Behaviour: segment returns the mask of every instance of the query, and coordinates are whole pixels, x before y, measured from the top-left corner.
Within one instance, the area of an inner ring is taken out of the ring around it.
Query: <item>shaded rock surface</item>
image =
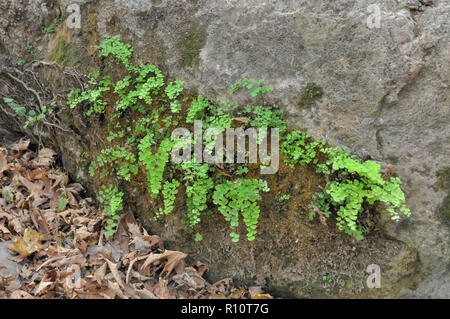
[[[9,251],[8,247],[9,243],[1,242],[0,243],[0,266],[6,267],[6,269],[0,270],[0,275],[7,277],[10,276],[15,276],[17,273],[17,268],[18,266],[16,262],[10,260],[9,258],[13,257],[13,256]]]
[[[153,212],[143,189],[135,187],[126,191],[137,213],[173,247],[187,252],[209,264],[215,279],[227,275],[244,282],[264,284],[280,295],[302,297],[450,297],[450,243],[448,214],[448,186],[436,186],[441,178],[439,173],[450,167],[449,143],[450,139],[449,66],[450,2],[441,0],[429,1],[340,1],[163,1],[136,0],[132,1],[41,1],[11,0],[0,3],[0,68],[10,67],[21,59],[44,59],[85,71],[97,68],[100,62],[90,58],[94,53],[94,47],[105,34],[119,34],[134,46],[137,61],[157,64],[172,78],[182,78],[188,88],[214,99],[230,98],[226,89],[240,77],[263,78],[275,89],[267,98],[287,110],[290,126],[301,128],[333,145],[343,145],[359,156],[395,166],[395,172],[401,177],[412,217],[397,224],[380,219],[381,231],[373,233],[364,242],[356,242],[333,229],[325,229],[316,223],[309,223],[305,212],[307,202],[280,212],[274,201],[263,199],[260,235],[255,243],[232,245],[224,229],[228,226],[217,216],[203,224],[204,241],[199,244],[192,241],[175,216],[163,223],[151,224],[149,218]],[[42,137],[54,142],[61,152],[64,164],[73,177],[98,190],[99,182],[89,180],[81,154],[85,151],[96,153],[100,147],[92,137],[102,129],[85,127],[80,119],[63,109],[58,115],[63,123],[77,132]],[[325,91],[321,99],[307,107],[297,103],[306,85],[313,82]],[[380,264],[383,276],[381,289],[365,289],[366,267],[372,263]],[[69,15],[64,8],[77,2],[81,9],[81,29],[69,29],[64,21]],[[0,132],[21,132],[20,126],[0,110]],[[316,178],[310,173],[298,172],[288,178],[294,181],[299,193],[307,181]],[[61,89],[63,81],[54,69],[43,72],[53,89]],[[381,15],[379,28],[367,25],[373,11],[367,11],[371,4],[377,4]],[[49,26],[61,13],[64,23],[51,34],[41,35],[41,25]],[[10,82],[1,81],[0,94],[6,96],[15,90]],[[273,185],[281,184],[274,175]],[[331,282],[323,280],[323,276],[331,277]]]

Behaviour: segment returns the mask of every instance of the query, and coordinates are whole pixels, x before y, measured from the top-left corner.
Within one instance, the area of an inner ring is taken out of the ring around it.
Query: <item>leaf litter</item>
[[[189,266],[186,261],[187,254],[177,251],[166,250],[162,241],[158,236],[148,234],[130,212],[121,216],[116,234],[107,239],[102,232],[107,219],[101,207],[96,207],[90,198],[85,198],[83,186],[77,183],[70,183],[68,175],[55,165],[56,152],[49,148],[43,148],[36,153],[29,149],[30,140],[21,139],[10,151],[0,146],[0,241],[8,242],[11,253],[17,255],[9,259],[18,263],[18,273],[14,276],[0,276],[0,299],[158,299],[177,298],[202,299],[249,298],[260,299],[273,297],[263,293],[261,287],[235,287],[230,277],[211,284],[203,277],[208,270],[207,266],[198,261]]]

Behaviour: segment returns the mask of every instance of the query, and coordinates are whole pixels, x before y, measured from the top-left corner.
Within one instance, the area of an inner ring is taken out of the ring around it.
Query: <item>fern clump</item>
[[[104,41],[98,46],[96,48],[99,52],[100,56],[105,57],[109,57],[111,54],[115,59],[116,63],[125,65],[129,70],[133,70],[134,66],[131,64],[130,59],[133,53],[133,49],[131,45],[123,43],[120,39],[120,36],[116,36],[112,37],[106,34]]]
[[[117,175],[121,178],[126,181],[130,181],[132,175],[136,175],[138,171],[137,159],[134,153],[127,150],[122,146],[117,146],[113,148],[106,148],[101,151],[101,154],[99,154],[96,161],[92,163],[89,169],[90,175],[94,177],[96,170],[102,169],[101,176],[106,177],[111,171],[116,171]]]
[[[325,141],[313,141],[310,135],[300,131],[294,131],[287,136],[281,148],[285,156],[285,161],[291,165],[296,164],[304,165],[315,164],[317,172],[325,174],[328,181],[324,192],[315,195],[315,200],[311,204],[310,219],[314,218],[319,210],[327,219],[334,212],[336,216],[337,224],[339,229],[358,239],[362,239],[364,233],[367,229],[361,217],[369,207],[373,206],[375,202],[382,202],[386,205],[387,211],[391,214],[391,218],[396,221],[400,218],[399,211],[406,216],[410,216],[410,212],[405,203],[405,196],[400,187],[401,183],[400,179],[392,177],[388,180],[384,180],[380,172],[380,165],[373,161],[361,161],[351,154],[340,149],[325,148]]]
[[[155,154],[152,151],[151,143],[148,135],[142,139],[139,145],[139,158],[145,167],[147,172],[148,187],[152,197],[156,198],[160,191],[162,184],[163,176],[166,164],[169,160],[169,155],[173,145],[173,143],[171,140],[167,139],[162,140],[158,150]]]
[[[261,198],[260,191],[268,192],[269,190],[265,181],[258,180],[244,179],[241,178],[235,181],[226,181],[225,183],[217,185],[213,195],[214,204],[218,205],[218,209],[225,218],[226,221],[230,222],[230,228],[233,230],[239,226],[239,216],[242,215],[247,231],[247,239],[252,242],[255,238],[258,220],[260,213],[260,209],[257,203]],[[240,236],[233,231],[230,235],[233,242],[237,242]]]
[[[108,218],[106,230],[108,236],[114,234],[123,204],[124,193],[118,187],[131,182],[142,172],[146,178],[147,190],[151,197],[162,201],[163,206],[155,212],[155,219],[163,218],[173,212],[179,189],[185,190],[186,208],[182,211],[187,229],[192,232],[199,224],[203,216],[213,214],[216,209],[230,224],[232,241],[237,242],[241,236],[237,232],[241,217],[247,231],[246,237],[250,241],[255,240],[260,212],[261,193],[270,191],[265,181],[245,178],[249,171],[248,165],[218,165],[196,162],[196,158],[192,159],[192,147],[184,163],[168,162],[174,146],[179,147],[179,141],[172,141],[171,132],[180,122],[192,126],[196,120],[202,120],[202,133],[213,127],[221,134],[238,121],[243,128],[258,128],[261,133],[277,128],[282,142],[281,150],[288,165],[308,165],[315,168],[317,172],[326,176],[327,184],[323,192],[316,194],[311,206],[310,219],[318,214],[327,218],[335,215],[338,228],[361,240],[369,222],[367,212],[378,202],[384,203],[393,220],[398,220],[401,212],[408,217],[410,213],[405,204],[405,197],[400,187],[401,183],[398,178],[383,178],[380,172],[380,165],[372,161],[363,162],[341,149],[327,148],[324,141],[314,139],[304,131],[293,131],[288,134],[284,112],[275,105],[267,105],[262,98],[274,88],[263,85],[264,80],[241,79],[230,87],[230,95],[243,89],[263,103],[240,108],[229,101],[223,103],[224,109],[201,95],[191,99],[183,95],[183,80],[166,81],[164,75],[155,65],[149,64],[136,65],[132,62],[133,50],[131,46],[122,42],[119,36],[108,37],[96,48],[109,67],[114,64],[127,74],[115,82],[116,78],[96,71],[86,77],[86,90],[73,89],[68,96],[67,102],[70,108],[81,107],[87,116],[97,115],[94,120],[106,122],[109,133],[104,142],[105,146],[95,158],[88,169],[92,177],[98,175],[108,186],[103,186],[98,196],[103,205]],[[211,155],[211,151],[224,151],[215,148],[215,136],[210,136],[201,141],[203,154]],[[19,115],[26,116],[28,111],[10,99],[4,99],[5,103]],[[309,86],[304,98],[310,100],[324,93],[317,88]],[[51,108],[42,110],[42,114],[28,114],[33,122],[52,112]],[[195,136],[181,140],[188,148],[197,143]],[[257,143],[262,142],[267,135],[259,133]],[[279,201],[289,201],[290,195],[284,194]],[[197,232],[194,240],[199,241],[204,237]],[[243,160],[248,163],[248,152]],[[260,165],[267,165],[264,159]]]
[[[105,236],[112,236],[116,232],[117,222],[120,217],[119,213],[123,208],[123,199],[124,193],[119,191],[117,186],[109,185],[107,186],[103,186],[99,193],[99,199],[104,205],[104,209],[105,215],[111,217],[107,221]]]
[[[311,203],[329,215],[331,206],[337,215],[337,227],[342,230],[358,239],[362,239],[366,229],[362,225],[358,224],[358,218],[367,209],[368,205],[372,205],[376,202],[380,202],[384,203],[393,220],[398,222],[401,213],[409,217],[411,211],[406,207],[404,194],[400,187],[401,183],[400,179],[396,177],[390,177],[387,181],[382,177],[379,164],[370,160],[363,162],[348,153],[338,149],[328,150],[329,159],[326,164],[329,168],[330,172],[329,179],[323,196],[318,201]]]
[[[311,163],[316,164],[318,163],[317,155],[319,151],[323,150],[324,142],[322,141],[311,141],[311,137],[309,134],[299,131],[294,131],[287,135],[281,149],[285,156],[285,162],[290,164],[293,166],[294,164],[307,165]]]
[[[239,90],[244,89],[250,90],[250,95],[253,97],[263,97],[263,95],[273,90],[273,88],[268,86],[264,86],[260,85],[264,82],[264,79],[255,80],[251,80],[246,78],[244,78],[239,80],[234,84],[232,85],[229,91],[231,95],[232,94]]]
[[[189,108],[186,120],[186,123],[193,123],[195,119],[199,119],[203,118],[204,113],[206,109],[210,108],[210,102],[205,98],[201,95],[199,95],[197,99],[194,99],[192,103],[190,108]]]
[[[213,181],[209,174],[210,169],[208,164],[203,164],[191,162],[186,162],[181,165],[183,173],[183,180],[186,186],[187,204],[188,210],[186,214],[187,219],[186,223],[191,229],[200,222],[200,216],[208,207],[207,202],[210,196],[211,191],[214,185]]]
[[[164,186],[162,192],[164,200],[164,209],[160,208],[159,212],[157,214],[156,218],[157,218],[161,215],[166,215],[170,214],[173,210],[174,208],[174,204],[178,191],[179,185],[180,187],[180,183],[178,180],[174,179],[174,180],[164,182]]]

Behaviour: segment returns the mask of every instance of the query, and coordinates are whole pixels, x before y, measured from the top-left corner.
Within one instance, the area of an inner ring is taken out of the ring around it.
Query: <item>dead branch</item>
[[[34,89],[30,88],[22,81],[14,76],[10,73],[9,72],[5,72],[6,75],[18,83],[20,83],[25,89],[33,94],[37,99],[38,100],[41,112],[42,112],[42,105],[43,107],[42,101],[39,95]]]

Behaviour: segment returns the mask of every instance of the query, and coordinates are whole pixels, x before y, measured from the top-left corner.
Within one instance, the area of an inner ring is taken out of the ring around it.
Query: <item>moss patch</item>
[[[436,173],[438,180],[435,184],[434,187],[435,190],[443,189],[446,190],[450,190],[450,167],[444,167]]]
[[[434,188],[436,191],[441,190],[447,191],[447,195],[442,202],[439,208],[438,207],[438,212],[442,215],[447,217],[450,218],[450,167],[444,167],[436,173],[437,178],[438,176],[438,181],[435,183]]]
[[[186,31],[181,39],[177,43],[177,47],[180,51],[183,66],[187,67],[198,66],[199,62],[199,56],[201,48],[203,47],[206,41],[206,35],[205,31],[196,27],[192,27]]]
[[[298,102],[299,106],[304,108],[312,106],[313,102],[322,97],[324,93],[323,89],[318,85],[312,82],[307,84],[305,88],[302,90],[300,98]]]
[[[450,218],[450,192],[444,199],[440,206],[439,211],[442,215],[447,217]]]
[[[69,64],[72,57],[76,55],[76,49],[74,45],[66,42],[62,36],[58,37],[58,38],[56,47],[52,53],[51,52],[50,58],[54,61],[55,61],[64,68],[65,67]]]

